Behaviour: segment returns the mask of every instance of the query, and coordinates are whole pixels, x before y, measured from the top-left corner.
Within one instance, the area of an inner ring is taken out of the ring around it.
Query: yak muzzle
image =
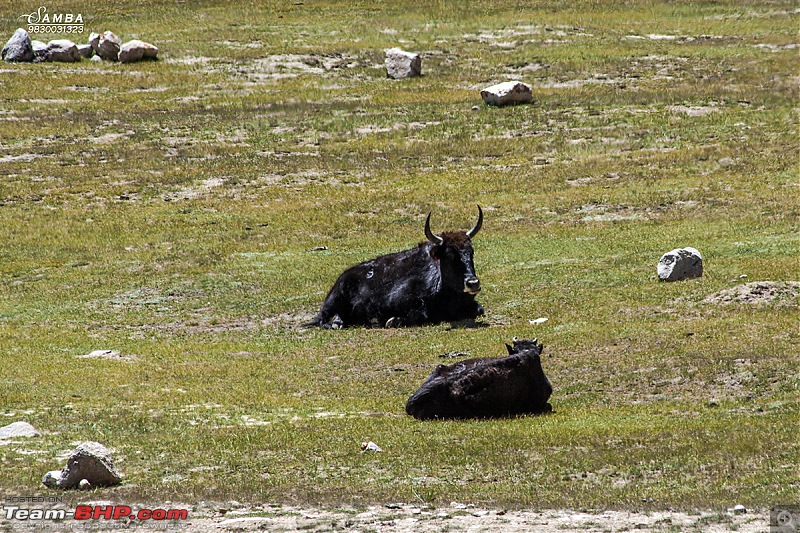
[[[481,289],[480,280],[476,277],[465,278],[464,288],[464,292],[474,295],[478,293]]]

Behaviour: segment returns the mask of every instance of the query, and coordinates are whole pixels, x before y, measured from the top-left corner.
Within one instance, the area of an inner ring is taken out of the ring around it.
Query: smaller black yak
[[[474,298],[482,288],[475,271],[471,238],[475,237],[482,226],[483,214],[479,205],[477,224],[467,231],[442,232],[439,236],[430,231],[430,212],[424,226],[426,241],[411,249],[378,257],[351,267],[341,274],[327,295],[316,317],[305,326],[331,328],[358,326],[396,327],[472,320],[484,314],[483,308]]]
[[[552,408],[548,401],[552,393],[552,386],[542,369],[540,357],[543,347],[537,340],[515,340],[512,346],[506,345],[509,355],[501,358],[480,358],[465,360],[450,366],[439,365],[422,385],[407,401],[406,412],[419,420],[436,419],[494,418],[518,415],[550,412]]]

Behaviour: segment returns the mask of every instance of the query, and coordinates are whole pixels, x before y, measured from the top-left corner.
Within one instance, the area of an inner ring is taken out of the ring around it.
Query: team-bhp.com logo
[[[83,33],[84,29],[83,19],[81,14],[65,13],[48,13],[46,7],[39,7],[37,11],[18,17],[23,19],[27,19],[28,25],[28,33]]]
[[[130,522],[137,521],[165,521],[184,520],[188,519],[188,509],[142,509],[136,510],[126,505],[78,505],[74,511],[59,509],[23,508],[17,505],[5,505],[4,510],[5,519],[32,522],[43,521],[53,521],[70,519],[79,520],[126,520]]]

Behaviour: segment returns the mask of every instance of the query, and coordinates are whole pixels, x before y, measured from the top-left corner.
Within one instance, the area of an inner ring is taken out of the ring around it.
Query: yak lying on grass
[[[514,339],[513,346],[506,345],[510,355],[502,358],[479,358],[462,361],[450,366],[439,365],[422,385],[407,401],[406,412],[418,419],[436,419],[495,418],[523,414],[548,413],[553,409],[548,402],[552,392],[552,386],[542,370],[540,357],[543,346],[536,341]]]
[[[378,257],[351,267],[341,274],[326,297],[317,316],[308,326],[334,327],[361,326],[395,327],[474,319],[484,314],[483,307],[474,299],[481,287],[475,272],[471,239],[475,237],[482,226],[483,214],[479,205],[478,223],[468,231],[445,232],[435,236],[430,228],[430,212],[426,220],[424,231],[428,240],[411,249]]]

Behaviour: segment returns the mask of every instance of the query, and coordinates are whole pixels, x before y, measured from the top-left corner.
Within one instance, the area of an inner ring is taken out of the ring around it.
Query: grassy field
[[[306,2],[203,2],[47,3],[48,11],[82,13],[87,32],[111,29],[125,41],[137,37],[160,47],[158,63],[0,64],[0,426],[26,419],[44,435],[0,444],[0,494],[47,494],[40,481],[78,442],[96,439],[112,449],[126,480],[120,488],[98,490],[92,497],[125,501],[268,501],[305,504],[356,505],[391,501],[601,509],[757,507],[800,500],[800,349],[798,290],[770,299],[753,291],[727,304],[719,293],[753,281],[799,281],[797,2],[483,2]],[[349,265],[423,241],[424,216],[432,209],[434,231],[469,228],[478,203],[485,209],[485,226],[474,242],[486,316],[478,328],[439,326],[392,330],[302,330],[339,273]],[[555,389],[549,416],[470,422],[417,422],[404,414],[404,402],[448,351],[499,357],[512,336],[537,337],[545,344],[544,368]],[[702,279],[670,284],[657,282],[656,263],[664,251],[695,246],[705,257]],[[483,106],[479,89],[512,78],[533,85],[535,104],[501,109]],[[395,46],[421,52],[424,77],[404,81],[385,78],[382,50]],[[9,38],[29,10],[1,2],[0,41]],[[79,357],[101,348],[120,352],[114,359]],[[359,453],[366,439],[380,444],[383,453]]]

